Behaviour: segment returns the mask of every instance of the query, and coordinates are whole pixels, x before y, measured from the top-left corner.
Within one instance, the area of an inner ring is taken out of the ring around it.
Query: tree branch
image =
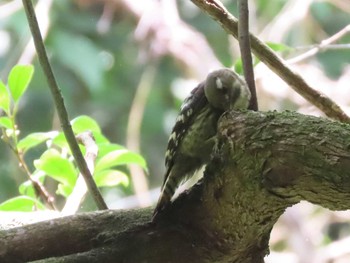
[[[273,71],[279,76],[298,93],[311,103],[317,107],[329,117],[340,121],[350,123],[350,119],[337,104],[325,95],[319,92],[306,83],[302,77],[287,66],[285,62],[279,57],[267,46],[256,37],[250,33],[251,46],[254,54]],[[224,30],[233,35],[237,40],[238,36],[238,20],[233,15],[229,13],[221,3],[215,0],[190,0],[220,24]]]
[[[247,0],[238,0],[239,12],[238,36],[239,43],[245,79],[250,90],[251,94],[251,98],[250,102],[249,109],[257,111],[258,109],[258,105],[256,92],[254,72],[253,67],[251,51],[249,31],[249,13],[248,4]]]
[[[80,205],[84,199],[87,191],[87,187],[83,175],[80,173],[76,182],[74,188],[72,192],[67,199],[65,204],[61,212],[63,216],[64,215],[70,215],[75,214],[78,210]],[[78,134],[76,138],[78,142],[84,145],[86,150],[85,156],[85,160],[89,169],[92,174],[94,173],[95,163],[98,153],[98,147],[95,141],[95,139],[91,131],[87,131],[82,133]]]
[[[89,190],[93,197],[96,204],[99,209],[107,209],[107,206],[102,197],[94,181],[81,152],[70,124],[68,114],[65,107],[62,95],[55,78],[47,56],[33,6],[31,0],[22,0],[31,32],[38,55],[39,60],[48,82],[49,87],[53,97],[60,121],[64,134],[71,150],[78,167],[84,177],[84,178]]]
[[[337,41],[343,37],[350,32],[350,24],[349,24],[338,32],[330,37],[321,41],[321,43],[315,46],[311,49],[304,53],[296,57],[287,60],[288,65],[289,64],[298,63],[311,57],[315,55],[321,51],[327,49],[332,48],[331,44]],[[340,48],[350,48],[350,44],[346,44],[342,45],[338,45],[337,47]]]
[[[213,159],[208,165],[203,179],[189,191],[182,194],[165,210],[158,216],[156,222],[150,223],[152,208],[145,209],[88,213],[26,226],[2,232],[2,240],[7,240],[1,245],[0,262],[13,262],[14,257],[22,262],[46,258],[44,262],[179,262],[224,262],[255,263],[262,262],[267,253],[270,233],[275,223],[286,208],[304,200],[335,210],[345,210],[350,208],[350,154],[348,149],[350,133],[349,127],[341,123],[295,113],[229,112],[222,117],[219,124],[218,144]]]

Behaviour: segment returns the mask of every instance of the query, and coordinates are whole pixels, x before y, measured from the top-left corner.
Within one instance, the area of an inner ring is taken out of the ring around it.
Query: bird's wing
[[[174,164],[174,160],[180,145],[188,129],[192,124],[198,114],[205,106],[208,102],[204,92],[204,81],[197,86],[197,87],[193,89],[188,97],[184,101],[181,107],[180,112],[177,118],[171,134],[169,138],[168,143],[165,160],[166,171],[162,188],[163,188],[166,181]]]

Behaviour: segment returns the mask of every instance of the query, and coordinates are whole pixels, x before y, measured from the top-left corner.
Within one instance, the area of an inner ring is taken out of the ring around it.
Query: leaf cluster
[[[0,125],[2,133],[2,139],[12,150],[29,179],[20,184],[18,190],[20,195],[5,201],[0,204],[0,211],[31,211],[35,208],[40,210],[45,209],[45,204],[41,201],[33,184],[33,179],[44,185],[48,178],[53,179],[56,183],[56,187],[55,194],[68,199],[76,185],[79,172],[75,164],[71,153],[63,132],[55,130],[44,132],[37,132],[31,133],[23,138],[20,137],[20,130],[17,125],[16,118],[18,111],[18,106],[21,98],[28,87],[34,72],[34,67],[30,65],[17,65],[10,72],[6,86],[0,79],[0,109],[4,112],[4,116],[0,117]],[[74,133],[77,135],[87,131],[91,131],[98,149],[98,155],[95,162],[95,168],[93,174],[95,182],[98,187],[114,187],[116,186],[127,187],[130,183],[128,175],[122,167],[128,164],[136,164],[147,171],[147,166],[146,162],[142,156],[129,150],[118,144],[112,143],[104,136],[98,123],[89,116],[84,115],[74,118],[71,123]],[[46,144],[45,150],[42,152],[40,157],[33,162],[34,170],[30,172],[24,157],[28,152],[42,144]],[[83,153],[87,152],[84,146],[80,146]]]

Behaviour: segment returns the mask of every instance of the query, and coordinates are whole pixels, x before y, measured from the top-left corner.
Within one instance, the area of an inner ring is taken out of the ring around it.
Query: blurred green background
[[[109,205],[114,208],[150,205],[156,201],[163,178],[166,143],[177,113],[183,99],[197,83],[204,79],[208,71],[221,67],[234,67],[240,55],[236,40],[226,34],[215,21],[201,12],[190,0],[145,0],[141,1],[123,0],[35,0],[39,21],[52,66],[63,93],[66,105],[71,119],[80,115],[87,115],[95,119],[111,142],[117,143],[143,155],[148,162],[149,174],[145,175],[136,168],[129,187],[102,189]],[[276,43],[281,56],[288,60],[301,55],[350,24],[350,2],[342,0],[322,1],[302,0],[251,0],[250,5],[251,31],[264,41]],[[49,89],[30,42],[30,34],[20,0],[0,0],[0,78],[6,83],[9,71],[16,64],[35,64],[35,74],[29,88],[21,102],[18,117],[21,138],[32,132],[47,131],[60,128]],[[291,66],[303,76],[311,85],[334,99],[346,111],[350,114],[350,35],[347,29],[342,36],[315,55],[297,62],[291,60]],[[302,113],[324,116],[320,112],[288,87],[262,64],[255,67],[259,102],[261,110],[295,110]],[[282,254],[284,262],[316,262],[314,254],[309,250],[336,238],[324,234],[331,228],[325,224],[316,229],[324,231],[322,237],[310,230],[299,235],[303,246],[295,245],[293,240],[283,239],[276,233],[272,239],[276,249],[281,248],[285,252],[289,246],[294,253],[290,255]],[[6,144],[0,141],[0,203],[18,194],[18,185],[27,179],[19,167],[16,159]],[[308,204],[301,204],[302,210],[296,210],[292,217],[309,218],[326,212]],[[33,161],[41,155],[42,151],[39,146],[25,156],[29,167],[33,168]],[[332,213],[327,215],[329,225],[346,221],[342,214]],[[237,1],[222,1],[233,14],[237,15]],[[288,223],[295,224],[287,215],[284,224],[280,229],[288,229]],[[345,231],[347,226],[334,231]],[[88,203],[83,210],[90,210]],[[283,48],[282,43],[292,49]],[[139,198],[134,198],[135,190]]]

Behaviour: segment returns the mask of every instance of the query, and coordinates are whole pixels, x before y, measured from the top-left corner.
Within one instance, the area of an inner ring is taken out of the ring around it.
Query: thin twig
[[[2,138],[9,147],[16,157],[19,163],[20,168],[21,168],[28,177],[29,180],[32,184],[36,196],[41,198],[48,208],[55,210],[57,210],[54,203],[54,198],[52,197],[41,183],[41,182],[34,177],[33,176],[28,167],[23,157],[23,153],[20,152],[17,147],[17,138],[12,138],[13,141],[11,143],[11,138],[7,136],[6,130],[5,132],[3,129]],[[16,127],[13,127],[13,130],[16,131]],[[13,135],[16,136],[18,135]]]
[[[249,13],[248,4],[247,0],[239,0],[238,2],[239,12],[238,37],[241,55],[245,79],[249,88],[251,92],[251,98],[250,102],[249,109],[257,111],[258,109],[258,105],[256,91],[254,73],[252,59],[250,43],[249,32]]]
[[[307,84],[303,78],[289,67],[286,62],[276,55],[268,46],[261,42],[258,38],[251,34],[250,37],[252,49],[255,55],[273,71],[279,76],[298,93],[311,103],[317,107],[329,117],[340,121],[350,123],[350,119],[337,104],[325,95],[317,91]],[[233,35],[237,40],[238,34],[238,20],[233,15],[228,12],[222,4],[215,0],[190,0],[209,15],[220,24],[228,33]]]
[[[329,50],[349,50],[350,48],[350,44],[331,44],[326,46],[325,46],[320,49],[319,51],[322,52]],[[316,44],[312,45],[304,46],[300,46],[293,48],[296,50],[308,50],[312,49],[316,47],[319,47],[319,44]]]
[[[31,0],[22,0],[23,4],[34,41],[40,63],[47,79],[56,107],[62,128],[72,153],[79,169],[84,177],[85,181],[92,196],[99,210],[108,209],[106,204],[94,181],[78,145],[69,121],[68,114],[65,107],[63,98],[54,76],[53,72],[49,63],[47,55],[40,32],[37,20]]]
[[[80,205],[84,199],[87,191],[87,187],[82,174],[80,173],[76,182],[74,189],[70,195],[67,199],[64,207],[61,212],[64,215],[70,215],[75,214],[78,210]],[[89,169],[91,174],[93,174],[95,167],[95,161],[97,157],[98,153],[98,147],[93,136],[92,132],[88,131],[77,135],[78,142],[84,145],[86,150],[85,156],[85,160]]]
[[[337,41],[344,36],[350,32],[350,24],[335,34],[328,38],[324,40],[319,44],[315,46],[311,49],[304,53],[296,57],[287,60],[286,62],[289,64],[298,63],[311,57],[315,55],[321,51],[325,49],[333,43]],[[349,47],[348,43],[346,47]]]
[[[27,175],[34,188],[36,195],[40,196],[41,198],[44,202],[50,209],[57,210],[57,209],[54,203],[54,199],[49,193],[46,189],[41,183],[41,182],[34,177],[33,176],[23,158],[22,154],[17,151],[19,150],[16,150],[15,155],[16,155],[21,167]]]

